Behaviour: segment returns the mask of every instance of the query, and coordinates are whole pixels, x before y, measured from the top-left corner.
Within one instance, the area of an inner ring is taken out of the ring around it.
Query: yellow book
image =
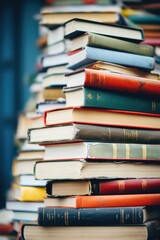
[[[14,196],[16,200],[23,201],[35,201],[33,202],[39,201],[43,201],[44,197],[46,196],[46,192],[45,187],[40,187],[24,186],[20,186],[16,184],[14,184],[13,187]]]

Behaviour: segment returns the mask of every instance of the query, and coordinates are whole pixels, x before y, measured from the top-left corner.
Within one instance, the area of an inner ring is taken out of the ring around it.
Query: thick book
[[[65,143],[61,143],[51,144],[45,145],[44,160],[54,160],[75,159],[79,159],[84,158],[90,160],[97,158],[97,159],[106,160],[127,160],[131,161],[133,160],[154,161],[159,162],[160,160],[160,145],[154,144],[156,145],[150,144],[136,144],[114,143],[91,142],[82,141],[84,142]]]
[[[107,178],[105,179],[113,178],[111,179],[120,178],[160,178],[160,165],[156,164],[155,162],[137,161],[132,162],[120,160],[118,161],[109,160],[111,161],[100,161],[100,159],[95,159],[91,161],[86,161],[86,159],[82,159],[78,160],[74,159],[68,160],[61,160],[55,161],[57,160],[43,161],[37,161],[34,166],[35,179],[42,180],[65,180],[98,179]]]
[[[160,114],[160,99],[155,99],[153,96],[149,98],[145,98],[144,96],[139,96],[132,93],[126,92],[126,93],[118,91],[108,90],[95,88],[82,86],[78,86],[80,87],[67,88],[63,88],[63,91],[65,95],[66,101],[66,106],[75,106],[99,108],[109,109],[116,110],[121,110],[138,112],[142,112]]]
[[[130,207],[104,208],[81,208],[77,209],[73,208],[61,208],[45,207],[43,208],[39,208],[38,211],[38,224],[41,226],[103,226],[116,225],[137,224],[141,224],[144,222],[143,215],[143,208],[139,207]]]
[[[95,88],[109,90],[113,90],[119,92],[134,93],[132,94],[143,96],[151,97],[155,98],[159,98],[160,86],[160,81],[158,81],[146,78],[138,77],[133,76],[120,73],[116,73],[103,70],[97,70],[85,68],[81,70],[70,73],[65,75],[67,84],[67,88],[82,86]]]
[[[44,117],[45,125],[48,126],[71,123],[83,123],[95,125],[94,124],[100,125],[122,127],[122,126],[134,128],[155,129],[157,130],[160,129],[160,122],[159,120],[160,114],[153,114],[137,112],[112,110],[103,109],[95,108],[70,107],[69,107],[64,108],[54,109],[53,109],[44,113]],[[45,132],[45,128],[41,128],[44,129]],[[30,133],[29,136],[30,138]]]
[[[86,124],[73,123],[69,124],[65,124],[54,126],[45,127],[45,129],[41,128],[34,130],[36,129],[29,129],[28,132],[29,140],[32,141],[32,134],[34,131],[36,135],[36,139],[37,143],[41,143],[41,144],[46,142],[50,143],[73,142],[90,141],[94,142],[96,141],[103,142],[118,143],[116,142],[123,143],[130,143],[153,144],[160,144],[160,130],[136,128],[115,127],[111,126],[105,126]],[[45,132],[46,139],[45,137],[45,140],[42,136],[41,132]]]
[[[136,67],[140,69],[145,69],[149,71],[153,70],[155,65],[155,61],[154,57],[139,55],[131,53],[123,52],[101,48],[92,47],[88,46],[83,47],[85,48],[76,51],[71,52],[68,56],[68,68],[74,70],[76,70],[80,68],[83,68],[89,64],[90,64],[96,61],[104,61],[116,64],[124,65],[125,66]]]
[[[139,179],[125,179],[103,180],[68,180],[64,181],[62,180],[58,181],[50,180],[52,181],[47,181],[46,186],[46,192],[48,196],[54,196],[52,197],[60,196],[64,196],[85,195],[104,195],[125,194],[133,194],[138,193],[136,194],[151,193],[160,193],[160,179],[158,178],[141,178]]]
[[[95,33],[91,33],[89,32],[77,37],[70,39],[69,43],[67,47],[67,51],[74,51],[83,47],[88,46],[99,48],[115,50],[119,51],[132,53],[140,55],[148,56],[153,57],[154,55],[154,49],[152,46],[144,44],[140,44],[122,40],[117,38],[110,37],[96,34]]]
[[[100,23],[100,21],[90,21],[86,19],[82,19],[76,18],[75,19],[71,19],[71,20],[65,23],[65,37],[68,38],[73,38],[84,33],[85,32],[91,32],[97,34],[113,37],[124,39],[135,42],[140,42],[144,40],[144,36],[143,29],[138,27],[136,29],[135,27],[133,28],[120,25],[115,25],[117,24],[112,25],[103,23]]]
[[[145,207],[152,206],[159,206],[160,198],[160,193],[156,194],[136,194],[116,195],[105,195],[101,196],[97,195],[93,196],[77,196],[53,198],[49,197],[44,199],[44,203],[46,207],[56,207],[77,208],[100,208],[121,207],[134,207],[147,206]]]
[[[123,239],[138,240],[155,240],[159,238],[159,225],[160,225],[159,221],[149,221],[148,223],[144,224],[131,224],[127,225],[97,226],[61,226],[45,227],[41,226],[36,223],[24,223],[21,229],[21,233],[24,240],[30,239],[31,240],[43,240],[48,238],[48,235],[51,239],[56,240],[60,240],[65,238],[67,240],[75,239],[79,240],[88,239],[100,240],[98,239],[108,240],[112,239],[116,240]]]

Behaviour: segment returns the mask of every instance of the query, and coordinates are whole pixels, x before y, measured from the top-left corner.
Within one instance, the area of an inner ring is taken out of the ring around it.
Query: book
[[[104,11],[104,10],[97,12],[99,11],[92,12],[83,12],[79,11],[75,12],[59,12],[57,13],[52,11],[52,10],[45,9],[41,11],[42,20],[41,18],[40,24],[49,27],[52,25],[59,24],[63,24],[63,23],[72,19],[76,17],[78,18],[92,20],[90,21],[95,21],[107,23],[112,24],[119,23],[121,19],[120,13],[116,11]],[[102,9],[104,9],[103,7]]]
[[[150,239],[156,240],[159,235],[159,221],[152,221],[145,224],[134,225],[134,224],[127,225],[97,226],[62,226],[46,227],[40,226],[36,223],[25,223],[22,227],[21,231],[23,239],[28,239],[33,240],[31,239],[40,240],[47,239],[48,235],[49,236],[54,240],[59,240],[65,237],[66,240],[75,239],[79,240],[86,239],[91,239],[91,238],[95,240],[101,239],[110,240],[111,238],[116,240],[123,239],[127,239],[134,240],[136,235],[136,240],[152,240]]]
[[[112,90],[120,92],[133,93],[133,94],[142,96],[158,98],[159,96],[160,86],[160,82],[152,79],[145,78],[128,75],[121,73],[109,72],[104,70],[98,71],[100,70],[88,69],[86,68],[81,70],[72,72],[73,73],[67,74],[65,75],[67,83],[67,88],[82,86],[95,88],[108,90]]]
[[[23,210],[25,211],[13,211],[13,216],[12,218],[15,223],[15,221],[18,222],[27,222],[36,221],[38,216],[37,212],[29,212],[26,210],[27,211]]]
[[[140,55],[148,56],[153,57],[154,55],[154,49],[152,46],[143,44],[144,45],[140,44],[122,40],[117,38],[100,35],[94,33],[88,32],[84,34],[69,40],[67,51],[74,51],[78,49],[83,48],[86,46],[89,46],[99,48],[115,50],[125,52],[132,53]]]
[[[77,209],[73,208],[61,208],[46,207],[42,208],[38,208],[38,224],[41,226],[103,226],[116,225],[137,224],[142,224],[143,222],[143,208],[139,207],[131,207],[103,208],[81,208]]]
[[[33,172],[33,168],[35,161],[39,160],[37,159],[28,159],[30,160],[26,159],[28,160],[24,159],[22,160],[14,159],[12,165],[12,174],[14,177],[25,174],[29,175],[31,174],[32,176]]]
[[[50,179],[57,180],[90,179],[98,179],[103,178],[107,179],[112,178],[110,179],[119,178],[159,178],[160,176],[159,165],[153,162],[136,161],[132,162],[122,161],[124,160],[118,161],[112,161],[114,160],[106,161],[100,161],[99,159],[95,159],[91,161],[86,161],[86,159],[82,159],[78,160],[74,159],[64,160],[58,161],[54,160],[46,161],[37,161],[34,166],[35,179],[42,180],[52,180]]]
[[[7,200],[6,203],[6,209],[9,210],[20,211],[24,211],[24,209],[28,209],[26,210],[30,212],[35,212],[37,211],[39,207],[44,207],[44,202],[33,202],[25,201],[25,202],[14,200]]]
[[[61,25],[57,25],[55,28],[51,29],[47,29],[47,45],[52,45],[57,43],[63,40],[64,40],[64,26],[62,23]]]
[[[86,66],[86,68],[100,70],[106,70],[110,72],[120,73],[123,74],[139,77],[151,79],[159,80],[160,78],[159,74],[153,73],[154,72],[150,72],[143,70],[141,70],[137,68],[122,66],[123,65],[114,64],[106,62],[101,61],[97,61],[92,64]]]
[[[91,108],[73,107],[66,107],[64,108],[54,109],[47,111],[44,113],[44,117],[45,125],[48,126],[52,126],[61,124],[74,123],[83,123],[111,126],[122,127],[122,126],[134,128],[155,129],[157,130],[160,129],[160,125],[159,120],[160,115],[158,114],[145,113],[113,110]],[[44,129],[45,132],[45,128],[41,128]]]
[[[53,198],[49,197],[44,199],[44,203],[46,207],[55,207],[76,208],[99,208],[120,207],[126,207],[155,206],[159,206],[160,196],[160,194],[126,194],[124,195],[109,195],[97,196],[99,195],[91,196],[75,196],[59,198]]]
[[[45,187],[41,187],[25,186],[15,185],[17,184],[13,185],[13,194],[15,199],[21,201],[27,201],[31,202],[38,201],[38,202],[43,201],[43,200],[46,195]]]
[[[62,86],[66,86],[67,82],[66,81],[65,72],[61,72],[59,73],[55,73],[45,74],[42,81],[42,87],[45,88],[53,86],[57,86],[58,85],[64,87]]]
[[[137,144],[129,143],[131,144],[119,143],[110,143],[94,142],[90,142],[82,141],[84,142],[66,143],[61,143],[51,144],[45,145],[44,160],[52,160],[79,159],[84,158],[90,160],[97,158],[97,159],[106,160],[126,160],[130,161],[134,160],[153,161],[159,162],[160,160],[159,155],[160,157],[160,145],[154,144],[156,145],[150,144]]]
[[[90,21],[86,19],[83,19],[75,18],[65,23],[65,38],[72,38],[82,34],[85,32],[91,32],[97,34],[113,37],[124,39],[135,42],[140,42],[144,40],[144,36],[143,29],[138,27],[139,28],[125,27],[127,26],[112,24],[113,25],[102,23],[99,22],[101,21]]]
[[[30,186],[45,187],[46,185],[46,181],[42,180],[36,180],[34,179],[34,175],[32,174],[33,175],[29,174],[31,175],[27,174],[29,175],[26,174],[22,174],[24,175],[19,175],[15,177],[14,176],[14,180],[13,183],[23,186]]]
[[[27,150],[23,150],[23,149],[21,150],[19,149],[17,157],[18,160],[21,160],[26,159],[24,160],[31,159],[43,159],[44,155],[44,148],[43,150],[41,149],[37,150],[39,149],[35,150],[34,149],[32,150],[33,149]]]
[[[135,129],[122,127],[105,126],[86,124],[72,123],[70,124],[65,124],[54,126],[45,127],[45,129],[41,129],[41,128],[35,130],[31,129],[28,130],[29,140],[30,141],[34,141],[30,138],[32,138],[32,134],[33,130],[36,135],[37,135],[36,139],[37,143],[41,143],[41,144],[46,142],[51,143],[69,142],[92,141],[108,142],[115,143],[130,143],[153,144],[160,144],[160,130],[136,128]],[[46,133],[47,138],[44,139],[42,136],[41,131]],[[64,134],[65,131],[65,136]]]
[[[101,180],[68,180],[64,181],[62,180],[58,181],[50,180],[52,181],[47,181],[46,186],[46,192],[48,196],[54,196],[52,197],[60,196],[64,196],[85,195],[104,195],[131,194],[156,193],[160,193],[159,186],[160,182],[160,178],[141,178],[139,179],[127,179]]]
[[[101,48],[92,47],[88,46],[86,46],[82,49],[78,50],[75,52],[71,52],[68,56],[68,68],[72,70],[76,70],[80,68],[84,68],[85,66],[90,64],[96,61],[104,61],[116,64],[118,64],[126,66],[136,67],[140,69],[145,69],[149,71],[153,70],[155,65],[155,61],[153,57],[139,55],[131,53],[123,52]]]
[[[61,98],[65,99],[65,95],[62,91],[62,86],[55,86],[57,87],[44,88],[42,92],[43,92],[43,95],[44,101],[55,101],[59,99],[60,98]]]
[[[45,112],[43,111],[49,110],[55,108],[59,108],[64,107],[66,106],[66,102],[64,98],[58,98],[58,100],[51,101],[47,101],[39,102],[36,104],[36,110],[37,114],[42,114]]]
[[[160,112],[160,100],[153,97],[147,98],[143,96],[139,96],[132,93],[126,92],[126,93],[118,91],[101,89],[89,87],[81,86],[77,87],[70,88],[63,88],[63,91],[65,95],[66,99],[66,107],[75,106],[88,107],[109,109],[116,110],[122,110],[129,111],[142,112],[159,114]]]
[[[66,53],[60,53],[62,54],[52,55],[47,55],[42,57],[41,60],[42,68],[45,69],[56,66],[63,65],[68,63],[68,57]]]

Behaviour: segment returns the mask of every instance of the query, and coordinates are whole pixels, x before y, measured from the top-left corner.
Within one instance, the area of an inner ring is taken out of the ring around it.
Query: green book
[[[115,50],[140,55],[153,57],[154,55],[154,49],[152,46],[144,44],[140,44],[122,40],[116,38],[105,36],[100,35],[92,33],[85,33],[85,34],[70,40],[70,45],[68,50],[71,51],[82,48],[86,46],[88,46],[106,49]]]
[[[107,91],[94,88],[83,87],[69,88],[65,87],[67,88],[63,88],[63,92],[65,93],[66,99],[66,106],[72,106],[91,107],[108,109],[121,110],[129,111],[142,112],[153,113],[155,114],[160,113],[160,100],[158,100],[150,98],[146,98],[126,93],[121,93],[114,91]]]

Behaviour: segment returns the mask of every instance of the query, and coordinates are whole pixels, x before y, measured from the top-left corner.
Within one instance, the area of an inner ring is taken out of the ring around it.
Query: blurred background
[[[39,0],[7,0],[3,1],[0,1],[0,99],[0,150],[1,154],[0,161],[0,209],[5,206],[6,191],[9,189],[11,180],[11,168],[12,160],[15,155],[16,149],[14,142],[14,136],[17,124],[17,117],[19,112],[22,111],[29,94],[28,79],[30,75],[35,71],[35,60],[39,50],[35,47],[38,36],[38,22],[36,19],[36,13],[39,13],[41,7],[44,3]]]

